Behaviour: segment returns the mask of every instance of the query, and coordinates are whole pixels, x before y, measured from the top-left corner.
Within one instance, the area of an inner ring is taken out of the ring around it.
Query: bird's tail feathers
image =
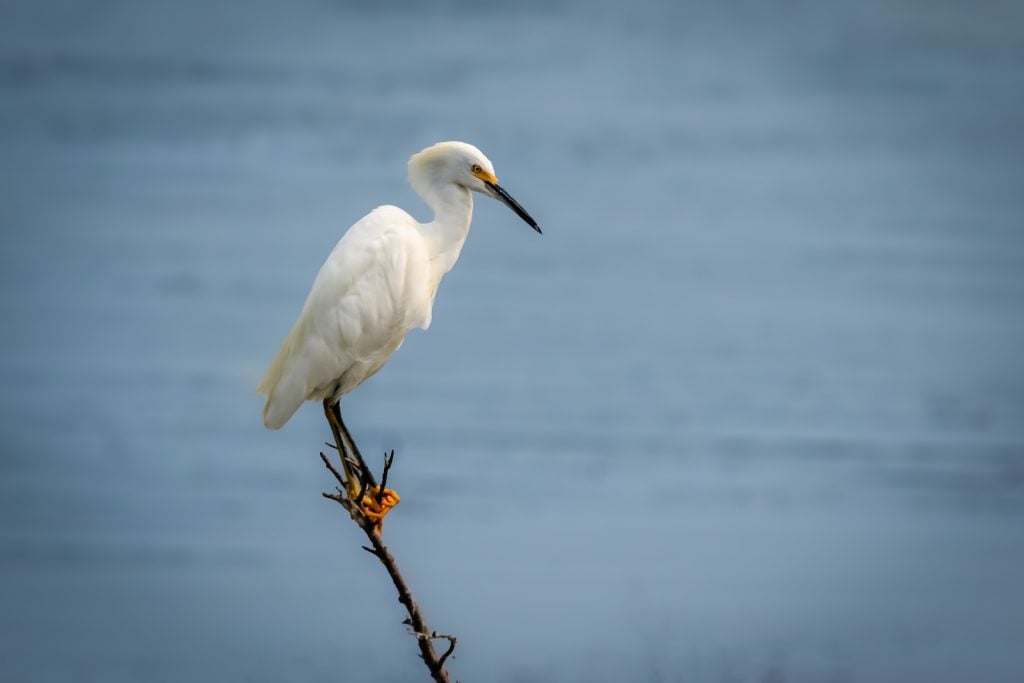
[[[281,428],[294,414],[305,400],[305,387],[294,378],[287,378],[276,386],[269,396],[263,410],[263,421],[266,428],[275,430]]]
[[[301,319],[292,330],[257,387],[257,393],[268,397],[263,412],[263,422],[268,429],[278,429],[284,425],[298,409],[306,397],[305,382],[293,372],[289,371],[303,335],[303,323]]]

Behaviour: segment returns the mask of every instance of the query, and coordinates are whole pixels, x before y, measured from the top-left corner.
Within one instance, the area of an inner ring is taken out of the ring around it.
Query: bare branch
[[[346,481],[343,477],[333,465],[324,453],[320,452],[321,459],[326,467],[343,487],[346,486]]]
[[[402,574],[393,556],[383,542],[378,522],[372,520],[363,513],[364,494],[371,488],[376,488],[377,505],[382,502],[386,483],[394,460],[394,450],[385,456],[380,488],[376,486],[374,477],[344,425],[340,411],[325,399],[324,410],[335,440],[344,475],[335,468],[325,454],[321,451],[320,456],[326,467],[342,486],[337,494],[323,493],[323,497],[333,500],[343,506],[370,541],[370,546],[360,546],[365,550],[377,557],[388,573],[398,593],[399,601],[406,609],[408,617],[403,623],[407,623],[417,639],[420,655],[435,683],[449,683],[449,676],[444,667],[445,662],[455,649],[457,639],[453,636],[432,631]],[[449,648],[439,657],[432,641],[441,638],[449,640]],[[355,492],[356,498],[350,497]]]
[[[386,487],[388,476],[394,460],[395,452],[393,448],[389,454],[385,454],[384,462],[384,466],[382,474],[381,483],[377,493],[378,504],[382,502],[384,491]]]

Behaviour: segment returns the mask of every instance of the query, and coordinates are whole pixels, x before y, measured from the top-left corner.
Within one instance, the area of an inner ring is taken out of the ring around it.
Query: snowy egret
[[[430,326],[433,302],[441,279],[454,266],[469,232],[473,208],[472,191],[500,200],[540,234],[541,230],[534,219],[499,185],[492,164],[480,150],[466,142],[440,142],[410,157],[408,164],[410,185],[434,211],[434,221],[422,224],[398,207],[387,205],[376,208],[349,228],[333,249],[317,275],[297,321],[257,388],[267,398],[263,413],[264,426],[273,430],[282,427],[306,400],[320,400],[333,411],[342,429],[338,400],[376,373],[402,344],[406,333],[417,326],[425,330]]]

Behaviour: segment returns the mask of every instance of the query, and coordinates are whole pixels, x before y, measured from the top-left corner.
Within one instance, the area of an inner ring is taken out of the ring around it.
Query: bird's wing
[[[339,241],[319,271],[297,321],[258,387],[258,391],[268,398],[264,411],[264,423],[271,428],[281,427],[306,399],[335,383],[350,366],[393,344],[399,343],[415,320],[406,319],[412,309],[407,301],[410,279],[419,276],[415,268],[422,245],[415,220],[400,208],[382,205],[352,226]]]

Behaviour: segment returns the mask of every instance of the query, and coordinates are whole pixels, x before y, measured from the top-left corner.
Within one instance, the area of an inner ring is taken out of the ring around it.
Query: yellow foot
[[[382,529],[382,523],[384,518],[392,508],[400,502],[400,498],[394,490],[388,489],[381,490],[379,486],[368,488],[361,501],[361,507],[364,515],[372,522],[379,533]]]

